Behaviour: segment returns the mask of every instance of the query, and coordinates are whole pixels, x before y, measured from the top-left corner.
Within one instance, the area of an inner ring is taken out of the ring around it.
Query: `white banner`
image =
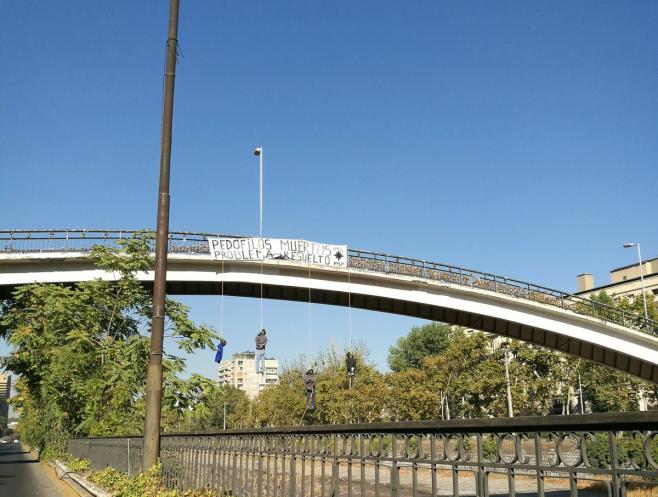
[[[258,238],[208,238],[210,254],[213,260],[235,261],[284,260],[288,260],[310,264],[334,267],[347,267],[347,245],[336,245],[292,239]]]

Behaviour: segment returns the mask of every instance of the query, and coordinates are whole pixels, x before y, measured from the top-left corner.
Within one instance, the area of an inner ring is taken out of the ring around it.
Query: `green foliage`
[[[441,354],[426,359],[424,365],[430,378],[428,386],[435,392],[443,394],[447,405],[446,412],[450,412],[450,417],[476,417],[488,414],[487,407],[495,408],[496,405],[503,405],[504,394],[505,390],[501,364],[491,352],[489,341],[483,333],[469,333],[457,328],[452,331],[449,344]]]
[[[436,391],[430,386],[431,378],[426,370],[414,369],[407,369],[402,371],[389,373],[385,378],[388,394],[385,399],[385,406],[391,421],[407,421],[429,419],[436,419],[440,417],[440,405]]]
[[[491,436],[485,436],[483,439],[483,456],[485,460],[492,461],[498,461],[498,449],[497,440]]]
[[[626,295],[618,299],[614,299],[605,292],[605,290],[601,290],[600,292],[591,294],[588,302],[581,302],[576,305],[579,312],[627,326],[641,327],[645,324],[644,319],[644,300],[641,295],[630,300]],[[648,318],[654,321],[658,321],[658,307],[656,304],[655,297],[651,292],[645,293],[647,305],[647,312]],[[623,315],[621,311],[625,312]]]
[[[388,364],[392,371],[397,372],[412,368],[422,368],[425,358],[439,354],[447,347],[452,331],[452,327],[438,323],[431,323],[426,325],[418,327],[413,327],[406,336],[399,338],[395,346],[390,347],[388,357]]]
[[[135,276],[135,272],[149,270],[153,266],[147,237],[139,237],[121,241],[121,248],[94,247],[90,256],[100,268],[114,272],[115,281],[93,280],[72,286],[36,284],[19,287],[0,307],[0,337],[6,339],[13,350],[0,364],[20,376],[17,386],[18,395],[12,403],[21,416],[20,431],[27,443],[48,455],[57,455],[64,452],[68,436],[138,433],[143,427],[143,408],[152,302],[151,292],[144,288]],[[166,307],[166,333],[175,338],[182,350],[190,351],[211,346],[216,336],[210,328],[196,325],[189,319],[187,306],[168,299]],[[183,370],[184,361],[168,354],[163,360],[165,393],[175,389],[178,374]]]
[[[95,472],[87,477],[90,482],[100,486],[111,492],[115,492],[120,487],[125,485],[128,478],[126,474],[122,473],[111,467],[108,467],[100,471]]]
[[[216,381],[211,380],[199,375],[195,374],[186,380],[175,378],[169,382],[165,389],[163,402],[165,407],[162,422],[162,430],[166,432],[208,431],[224,428],[224,406],[226,406],[226,428],[238,428],[243,407],[249,403],[245,392],[231,386],[221,385]]]
[[[91,467],[90,461],[85,459],[77,458],[69,454],[68,454],[63,458],[63,461],[66,465],[70,471],[76,472],[80,472],[87,471]]]
[[[617,448],[618,460],[616,465],[624,465],[625,463],[632,462],[641,467],[644,463],[644,454],[643,443],[640,437],[633,433],[624,433],[616,436],[615,441]],[[610,464],[610,446],[609,435],[606,433],[597,433],[587,438],[586,449],[590,463],[595,467],[607,468]],[[658,456],[658,439],[654,438],[650,443],[649,449],[652,457],[655,461]]]
[[[316,374],[316,396],[317,408],[313,410],[306,410],[305,391],[302,379],[303,373],[307,369],[309,361],[301,358],[282,372],[279,384],[266,387],[257,398],[240,409],[242,427],[278,426],[304,424],[323,424],[371,422],[383,419],[383,398],[382,393],[386,391],[383,375],[365,360],[368,351],[361,347],[353,351],[357,364],[357,375],[351,387],[345,369],[343,357],[334,348],[312,360]]]
[[[183,491],[168,489],[164,485],[160,463],[143,473],[130,477],[110,467],[86,477],[89,481],[107,490],[112,493],[114,497],[218,497],[217,492],[207,489],[200,490],[194,489],[190,489]]]

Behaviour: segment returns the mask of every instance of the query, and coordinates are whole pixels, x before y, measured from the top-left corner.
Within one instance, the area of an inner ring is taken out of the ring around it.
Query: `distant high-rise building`
[[[0,372],[0,418],[4,418],[2,422],[6,423],[9,415],[9,406],[8,401],[10,397],[11,385],[11,377]]]
[[[268,385],[277,384],[279,380],[278,375],[278,359],[266,357],[264,362],[265,370],[265,374],[257,374],[255,367],[255,353],[250,351],[245,352],[234,354],[231,359],[224,360],[220,363],[218,379],[221,384],[230,385],[244,391],[250,399],[254,398]]]

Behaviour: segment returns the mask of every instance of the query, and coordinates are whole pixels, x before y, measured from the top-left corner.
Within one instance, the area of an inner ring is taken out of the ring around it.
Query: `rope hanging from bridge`
[[[259,330],[263,330],[263,268],[264,260],[263,262],[263,257],[261,254],[260,263],[260,277],[261,275],[260,281],[261,279],[260,286],[260,325]]]
[[[352,317],[351,294],[351,274],[348,268],[348,352],[345,359],[345,365],[348,378],[349,389],[351,390],[356,376],[356,365],[352,353]]]
[[[224,320],[224,260],[222,260],[221,265],[221,272],[222,276],[221,281],[220,309],[220,336],[223,340],[224,336],[224,330],[223,326]]]
[[[311,282],[311,268],[309,264],[308,269],[308,279],[309,283],[308,290],[308,354],[307,367],[312,366],[312,305]]]
[[[352,352],[352,318],[351,295],[351,274],[348,267],[348,348],[349,352]]]

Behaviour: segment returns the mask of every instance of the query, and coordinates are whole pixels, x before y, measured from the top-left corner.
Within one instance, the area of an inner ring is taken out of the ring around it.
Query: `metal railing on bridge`
[[[610,322],[658,336],[658,322],[619,308],[568,293],[515,279],[475,270],[413,258],[355,249],[348,249],[348,264],[350,268],[387,274],[397,274],[467,286],[558,307],[580,314],[593,316],[604,322]],[[63,230],[0,230],[0,252],[27,252],[88,251],[95,245],[117,247],[117,241],[140,234],[153,234],[153,231],[82,229]],[[237,236],[197,232],[171,232],[169,238],[169,253],[208,254],[207,237]]]
[[[221,495],[244,497],[375,497],[469,495],[551,495],[553,491],[578,495],[578,491],[587,488],[612,497],[624,496],[632,485],[658,485],[658,412],[515,418],[313,426],[235,430],[203,434],[164,434],[161,439],[161,460],[165,484],[171,488],[214,489]],[[130,474],[142,471],[142,437],[73,438],[67,447],[74,456],[89,459],[97,471],[109,466]]]

